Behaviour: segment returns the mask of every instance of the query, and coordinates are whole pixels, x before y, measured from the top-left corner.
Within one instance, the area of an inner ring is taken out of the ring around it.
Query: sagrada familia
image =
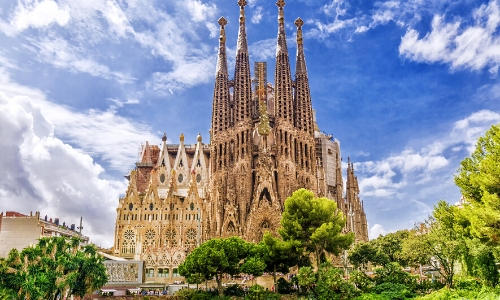
[[[228,23],[223,17],[219,19],[220,31],[218,58],[216,69],[210,142],[206,145],[199,134],[195,145],[186,145],[182,133],[178,144],[167,144],[167,136],[163,136],[161,146],[144,143],[135,169],[128,175],[129,185],[125,196],[119,199],[114,240],[114,256],[145,261],[146,281],[163,282],[178,276],[177,266],[183,261],[187,253],[202,242],[215,237],[239,236],[248,241],[259,242],[265,231],[277,231],[285,200],[298,188],[307,188],[318,196],[326,197],[336,202],[346,219],[345,232],[355,232],[356,241],[368,241],[368,233],[366,217],[352,163],[347,163],[347,180],[344,190],[339,142],[318,129],[313,111],[302,36],[303,21],[299,18],[295,22],[297,29],[297,48],[295,77],[291,73],[284,21],[284,0],[278,0],[278,31],[274,85],[267,82],[267,68],[264,62],[256,62],[252,78],[245,26],[245,0],[239,0],[240,14],[234,78],[230,78],[227,64],[225,27]]]

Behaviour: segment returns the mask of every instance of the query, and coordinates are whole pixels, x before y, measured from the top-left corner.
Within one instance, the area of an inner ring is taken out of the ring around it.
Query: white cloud
[[[26,1],[25,4],[19,3],[16,8],[14,16],[11,22],[14,27],[19,31],[23,31],[29,27],[40,28],[46,27],[53,23],[57,23],[61,26],[65,26],[68,22],[70,18],[69,10],[68,6],[61,9],[55,1],[51,0],[44,0],[40,2],[36,0],[34,1]]]
[[[0,92],[11,98],[22,96],[28,97],[39,108],[45,119],[49,121],[55,129],[47,129],[43,132],[54,131],[56,137],[74,145],[83,152],[102,159],[112,169],[124,172],[128,171],[133,166],[140,143],[146,140],[160,142],[160,138],[151,132],[150,127],[127,119],[115,114],[114,110],[104,111],[90,110],[86,112],[76,112],[70,108],[56,104],[47,100],[45,95],[41,91],[20,85],[11,81],[6,73],[0,70]],[[129,99],[126,103],[131,104],[136,103],[137,99]],[[33,130],[40,130],[40,125]]]
[[[84,234],[90,236],[92,241],[107,247],[113,245],[109,237],[113,235],[116,203],[120,193],[126,189],[126,180],[106,180],[101,178],[104,170],[100,165],[96,164],[90,156],[64,143],[54,135],[54,125],[45,117],[43,109],[37,106],[30,98],[23,96],[10,98],[0,91],[0,142],[0,167],[4,174],[0,183],[0,211],[12,210],[27,214],[27,210],[38,211],[53,218],[57,217],[69,224],[78,222],[83,215],[84,227]]]
[[[166,91],[172,94],[175,92],[183,90],[201,83],[207,83],[212,78],[215,67],[215,59],[212,57],[204,59],[199,59],[191,61],[180,61],[175,64],[172,71],[167,73],[157,72],[153,73],[151,80],[148,83],[148,88],[160,94],[165,95]]]
[[[406,196],[403,191],[410,185],[417,187],[422,186],[428,183],[434,178],[439,178],[439,171],[448,170],[450,163],[450,159],[447,155],[447,150],[454,152],[460,151],[465,146],[469,152],[472,152],[479,136],[483,135],[488,128],[493,124],[500,122],[500,114],[487,110],[483,110],[473,113],[465,118],[454,123],[449,133],[442,136],[436,137],[434,141],[427,141],[428,145],[423,147],[419,150],[407,149],[378,161],[369,161],[354,164],[360,178],[359,185],[362,197],[376,197],[380,198],[392,196],[401,199]],[[450,179],[452,174],[447,174]]]
[[[102,77],[106,79],[114,79],[122,83],[130,83],[134,81],[134,78],[120,72],[112,71],[105,65],[97,62],[87,57],[84,50],[69,45],[67,41],[63,39],[57,39],[51,40],[45,39],[41,41],[32,43],[37,47],[37,55],[40,61],[51,64],[59,68],[67,69],[73,72],[87,73],[93,76]]]
[[[190,14],[193,21],[198,22],[205,22],[209,19],[213,19],[216,11],[217,11],[216,5],[212,3],[208,4],[203,3],[198,0],[184,0],[186,1],[181,1],[182,5],[186,7],[185,8]]]
[[[492,73],[496,73],[497,67],[500,63],[500,39],[497,32],[500,24],[500,9],[497,1],[493,0],[487,4],[483,4],[473,12],[473,25],[469,26],[459,20],[451,23],[446,23],[443,16],[435,15],[432,24],[432,30],[423,37],[419,38],[419,33],[414,29],[410,29],[403,37],[399,49],[400,55],[406,58],[420,62],[425,62],[429,63],[438,62],[449,63],[452,69],[465,68],[474,70],[478,70],[489,66]]]
[[[470,154],[474,150],[478,138],[485,133],[486,130],[489,129],[492,124],[500,123],[500,114],[498,113],[487,110],[482,110],[472,114],[468,117],[462,120],[456,121],[452,131],[450,135],[450,139],[454,145],[459,145],[463,143],[466,147]]]
[[[378,238],[380,235],[384,235],[388,232],[383,228],[383,226],[379,224],[375,224],[374,226],[369,229],[369,236],[370,240]]]
[[[218,36],[219,34],[219,29],[215,24],[207,22],[206,25],[206,26],[210,32],[210,37],[213,38]]]
[[[263,16],[262,12],[263,8],[260,6],[258,6],[254,12],[251,19],[252,23],[256,24],[260,23],[261,20]]]

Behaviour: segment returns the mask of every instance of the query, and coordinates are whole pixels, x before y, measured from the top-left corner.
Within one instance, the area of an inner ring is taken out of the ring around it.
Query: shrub
[[[186,288],[188,289],[182,289],[178,291],[177,291],[173,297],[173,299],[178,300],[204,300],[217,299],[215,298],[222,299],[229,299],[229,297],[225,298],[217,298],[219,297],[213,295],[212,293],[194,289]]]
[[[386,282],[376,285],[373,289],[373,291],[378,294],[385,296],[388,300],[401,300],[409,298],[413,298],[415,295],[406,285],[398,283]]]
[[[227,286],[224,290],[224,295],[227,296],[233,296],[242,297],[246,294],[245,293],[241,288],[239,285],[235,284],[236,285],[231,285]]]
[[[277,289],[280,294],[290,294],[291,290],[292,283],[290,283],[283,278],[281,278],[277,280]]]
[[[280,299],[280,295],[269,291],[264,289],[261,285],[255,285],[250,288],[249,293],[245,296],[245,300],[276,300]]]
[[[477,279],[470,277],[457,277],[454,283],[454,287],[457,289],[468,290],[480,290],[482,286],[482,285]]]
[[[372,279],[362,271],[353,271],[350,275],[349,282],[353,283],[357,288],[364,292],[366,292],[372,289],[374,285],[374,283]]]

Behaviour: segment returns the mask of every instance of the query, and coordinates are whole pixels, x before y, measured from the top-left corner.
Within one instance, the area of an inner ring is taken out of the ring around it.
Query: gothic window
[[[201,167],[201,163],[199,158],[197,161],[197,167]]]
[[[152,212],[154,205],[152,203],[149,205],[149,208]]]
[[[131,202],[129,205],[129,210],[132,210],[133,209],[133,205]]]
[[[129,249],[128,253],[133,254],[135,253],[136,245],[135,241],[131,241],[129,244]]]
[[[177,233],[175,229],[167,229],[165,233],[165,235],[166,243],[170,242],[171,245],[174,246],[177,244],[176,239],[176,237]]]
[[[196,180],[199,184],[200,183],[202,178],[200,174],[197,174],[196,176]]]
[[[122,244],[122,248],[121,251],[122,249],[122,254],[127,254],[128,248],[128,244],[126,240],[124,240]]]
[[[193,210],[194,210],[194,203],[191,203],[190,205],[190,209]]]
[[[229,222],[227,229],[227,232],[230,233],[234,233],[236,231],[234,223],[232,222],[233,221]]]
[[[179,167],[183,167],[183,162],[181,158],[179,162]]]
[[[261,224],[261,228],[264,229],[268,229],[270,228],[270,224],[268,220],[264,220]]]
[[[183,179],[183,175],[181,173],[180,175],[179,173],[178,178],[179,183],[182,183]]]
[[[160,182],[163,183],[165,182],[165,176],[166,175],[162,174],[160,176]]]

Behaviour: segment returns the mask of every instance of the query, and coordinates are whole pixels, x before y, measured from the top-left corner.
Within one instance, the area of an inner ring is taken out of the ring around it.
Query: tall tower
[[[267,69],[265,61],[255,63],[254,78],[251,77],[245,17],[246,0],[238,0],[240,11],[238,37],[236,49],[236,60],[233,80],[228,78],[224,27],[227,23],[224,18],[220,19],[221,32],[213,102],[211,154],[211,180],[207,201],[210,212],[206,218],[209,225],[208,231],[212,237],[240,236],[250,241],[259,241],[266,229],[272,231],[277,229],[286,198],[299,188],[306,188],[313,191],[319,196],[326,196],[336,201],[345,214],[348,206],[343,195],[340,150],[338,144],[320,137],[314,138],[316,133],[304,47],[302,29],[304,23],[299,17],[295,22],[297,29],[297,47],[295,75],[292,79],[285,29],[284,0],[278,0],[276,4],[278,8],[278,28],[274,88],[267,81]],[[328,162],[317,162],[323,158],[328,158]],[[329,153],[330,149],[334,149],[335,156]]]

